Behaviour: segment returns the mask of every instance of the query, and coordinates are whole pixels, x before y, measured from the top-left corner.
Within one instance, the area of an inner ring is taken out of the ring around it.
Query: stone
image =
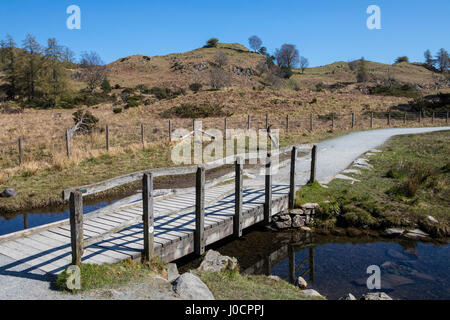
[[[385,293],[383,292],[376,292],[372,293],[368,293],[362,296],[360,300],[393,300],[392,298]]]
[[[173,282],[175,280],[179,277],[179,273],[177,267],[178,266],[174,263],[170,263],[166,265],[166,267],[168,275],[168,280],[169,282]]]
[[[214,300],[214,297],[208,287],[196,276],[191,273],[184,273],[176,279],[173,285],[173,289],[182,299],[189,300]]]
[[[281,214],[274,217],[274,225],[279,229],[283,229],[290,228],[292,225],[292,219],[290,215],[288,214]]]
[[[234,270],[238,269],[238,263],[236,258],[221,255],[219,252],[212,250],[208,250],[203,260],[198,269],[198,270],[202,271],[219,272],[225,270]]]
[[[302,215],[304,214],[304,210],[300,209],[294,209],[290,211],[290,214],[293,215]]]
[[[296,279],[295,285],[301,289],[306,289],[308,285],[308,284],[304,278],[300,276]]]
[[[276,281],[281,281],[281,278],[278,276],[274,275],[270,275],[269,274],[268,279]]]
[[[411,239],[424,238],[429,236],[430,235],[426,233],[419,229],[416,229],[412,230],[408,230],[408,231],[404,236]]]
[[[308,203],[301,205],[301,209],[305,210],[303,211],[310,209],[310,210],[319,207],[319,204],[317,203]]]
[[[432,223],[439,223],[438,220],[431,216],[427,216],[427,220],[431,222]]]
[[[15,189],[9,188],[7,189],[5,189],[1,194],[0,192],[0,197],[7,198],[11,197],[15,197],[17,195],[17,191]]]
[[[306,232],[310,232],[313,230],[310,228],[305,226],[300,228],[302,229],[301,230]]]
[[[295,215],[292,219],[292,227],[295,228],[299,228],[304,226],[305,225],[305,221],[303,217],[299,215]]]
[[[307,296],[312,297],[323,297],[320,293],[313,289],[304,289],[306,290],[301,290],[301,292]]]
[[[390,236],[398,236],[402,235],[405,231],[404,229],[396,228],[389,228],[384,231],[384,233],[385,235]]]
[[[348,294],[338,299],[341,300],[357,300],[355,296],[350,293],[348,293]]]

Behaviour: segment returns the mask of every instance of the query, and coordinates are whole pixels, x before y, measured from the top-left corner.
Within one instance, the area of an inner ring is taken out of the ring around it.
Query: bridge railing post
[[[235,163],[235,213],[233,223],[234,236],[239,239],[242,235],[242,218],[243,196],[243,161],[242,157],[237,157]]]
[[[297,149],[298,148],[294,146],[291,153],[291,157],[290,176],[290,188],[289,193],[288,208],[290,209],[294,209],[295,201],[295,187],[296,167],[296,162],[298,153]]]
[[[199,166],[197,170],[196,177],[196,193],[195,216],[195,223],[194,246],[194,252],[198,255],[202,255],[205,251],[204,227],[205,209],[205,169],[203,166]]]
[[[153,198],[153,173],[144,173],[142,183],[143,214],[143,233],[144,245],[143,260],[147,262],[153,257],[154,253],[154,221]]]
[[[82,193],[78,191],[73,191],[75,192],[71,192],[69,201],[70,211],[70,224],[71,236],[72,258],[72,265],[81,266],[82,258],[84,250],[84,242],[83,219],[83,206]]]
[[[266,167],[265,178],[265,193],[264,214],[264,221],[265,225],[270,224],[271,220],[272,198],[272,184],[271,155],[269,152],[267,155],[265,169]]]
[[[310,178],[309,183],[312,183],[316,181],[316,172],[317,154],[317,147],[315,144],[312,149],[311,156],[311,165]]]

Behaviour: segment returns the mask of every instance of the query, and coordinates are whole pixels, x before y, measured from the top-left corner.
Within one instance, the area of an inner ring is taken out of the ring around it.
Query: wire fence
[[[108,125],[102,128],[96,128],[89,134],[80,134],[69,138],[66,133],[49,137],[42,136],[28,137],[22,137],[15,141],[0,142],[0,169],[11,168],[32,161],[55,163],[55,159],[63,157],[70,159],[75,153],[79,156],[85,154],[84,158],[105,152],[109,152],[134,145],[145,145],[151,143],[170,141],[173,133],[176,129],[194,130],[194,121],[202,121],[202,131],[217,129],[223,131],[233,129],[266,129],[270,126],[272,130],[279,129],[281,135],[297,134],[307,132],[338,130],[356,130],[395,127],[424,126],[437,126],[448,125],[449,113],[444,111],[427,114],[420,112],[385,112],[347,113],[315,114],[300,117],[284,114],[241,115],[228,118],[186,119],[173,119],[127,126],[117,125]]]

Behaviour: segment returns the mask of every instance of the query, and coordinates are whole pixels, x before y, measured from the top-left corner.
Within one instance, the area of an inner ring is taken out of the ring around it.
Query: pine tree
[[[49,38],[45,53],[44,78],[41,82],[43,87],[44,94],[44,98],[48,103],[48,107],[54,107],[58,106],[59,102],[67,91],[67,83],[68,73],[64,67],[62,61],[64,57],[63,47],[59,46],[55,38]]]

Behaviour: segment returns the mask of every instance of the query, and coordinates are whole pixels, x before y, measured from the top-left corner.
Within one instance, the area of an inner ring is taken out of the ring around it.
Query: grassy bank
[[[171,153],[171,146],[166,143],[158,143],[145,146],[144,150],[141,145],[128,147],[117,153],[104,153],[96,157],[89,158],[78,163],[70,161],[63,166],[55,166],[34,169],[26,166],[12,172],[0,171],[0,189],[13,188],[18,191],[18,196],[11,198],[1,198],[0,203],[0,215],[13,215],[17,212],[51,206],[60,206],[64,205],[61,195],[61,191],[67,188],[90,184],[137,171],[154,168],[174,166],[170,159]],[[309,143],[335,137],[346,132],[337,130],[333,132],[325,130],[318,130],[313,132],[297,133],[280,136],[280,143],[281,147],[297,143]],[[133,185],[128,185],[97,195],[98,198],[114,195],[120,195],[140,187],[137,183]],[[172,187],[180,187],[179,183],[167,179],[166,184]],[[165,179],[156,179],[161,182]]]
[[[321,300],[324,298],[310,297],[305,295],[296,287],[283,280],[275,280],[263,275],[245,275],[235,271],[224,271],[220,272],[200,272],[199,275],[201,279],[210,289],[214,296],[218,300],[312,300]]]
[[[361,181],[351,184],[349,180],[335,179],[325,188],[316,183],[306,186],[297,192],[297,204],[315,202],[322,204],[316,218],[316,226],[324,230],[329,230],[335,227],[381,230],[391,227],[414,228],[418,227],[435,237],[448,237],[450,233],[450,217],[448,213],[450,205],[450,163],[449,159],[450,149],[450,131],[444,131],[417,135],[404,135],[391,138],[382,148],[383,152],[369,157],[369,162],[374,168],[370,170],[361,169],[361,174],[346,174]],[[428,216],[434,217],[439,223],[430,222]]]

